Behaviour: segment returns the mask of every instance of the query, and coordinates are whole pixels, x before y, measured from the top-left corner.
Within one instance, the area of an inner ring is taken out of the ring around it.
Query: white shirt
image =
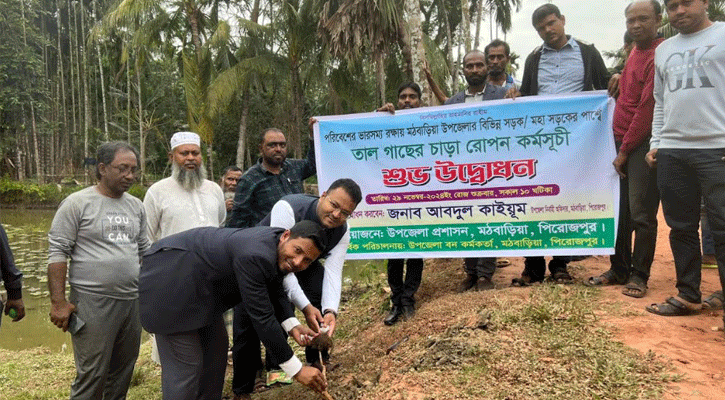
[[[149,238],[154,242],[167,236],[194,228],[211,226],[218,227],[222,225],[226,217],[226,210],[224,198],[221,188],[215,183],[205,179],[200,188],[189,191],[185,190],[172,176],[158,181],[148,189],[144,198],[144,203],[148,224]]]
[[[350,240],[349,227],[343,236],[336,246],[331,250],[324,263],[325,275],[324,273],[321,303],[322,312],[329,310],[337,313],[340,301],[342,281],[342,274],[344,262]],[[290,204],[284,200],[280,200],[274,206],[271,212],[270,226],[289,229],[296,223],[293,210]],[[291,302],[300,310],[310,304],[310,302],[299,285],[298,281],[295,274],[287,274],[283,281],[284,287]]]

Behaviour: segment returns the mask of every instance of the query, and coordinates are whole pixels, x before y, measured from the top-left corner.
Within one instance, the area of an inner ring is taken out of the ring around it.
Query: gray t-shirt
[[[140,264],[140,257],[151,244],[148,239],[144,207],[140,200],[126,193],[120,198],[110,198],[100,194],[94,186],[72,194],[62,201],[53,220],[49,233],[49,263],[64,262],[70,259],[68,281],[72,288],[83,293],[99,295],[122,300],[134,299],[138,297],[138,280]]]
[[[725,148],[725,22],[715,22],[709,27],[695,33],[685,35],[679,34],[663,42],[657,47],[655,55],[655,68],[654,91],[655,104],[650,145],[652,149],[661,148],[701,149],[712,148]]]

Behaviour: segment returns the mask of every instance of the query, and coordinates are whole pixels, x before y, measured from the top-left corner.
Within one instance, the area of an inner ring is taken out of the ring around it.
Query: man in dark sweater
[[[15,309],[16,313],[12,321],[20,321],[25,315],[25,311],[22,296],[22,273],[18,271],[15,266],[12,253],[9,244],[7,235],[2,225],[0,225],[0,277],[4,283],[4,286],[7,292],[8,298],[3,308],[0,302],[0,322],[2,318],[2,313],[8,315],[11,309]]]
[[[520,93],[513,88],[509,90],[508,95],[546,95],[606,89],[610,76],[601,56],[594,46],[575,39],[565,33],[565,17],[555,5],[548,3],[536,9],[532,16],[532,23],[544,43],[536,48],[526,59]],[[531,283],[543,281],[546,268],[544,257],[526,257],[525,267],[521,277],[513,280],[514,285],[527,285]],[[567,265],[571,257],[565,256],[554,256],[549,265],[552,280],[560,283],[572,281],[567,269]]]

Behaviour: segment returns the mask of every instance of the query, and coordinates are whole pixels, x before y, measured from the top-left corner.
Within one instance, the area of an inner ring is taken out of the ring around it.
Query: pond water
[[[47,235],[55,210],[36,210],[2,209],[0,213],[0,219],[8,235],[10,246],[14,256],[16,265],[24,274],[23,285],[23,299],[26,310],[26,315],[24,319],[18,322],[11,322],[10,318],[4,315],[0,332],[0,349],[22,349],[40,346],[45,346],[54,351],[59,351],[65,346],[70,348],[71,344],[70,334],[64,333],[50,322],[49,317],[50,303],[47,285]]]
[[[0,211],[0,221],[6,229],[17,267],[24,273],[23,290],[23,299],[27,314],[23,320],[14,323],[4,315],[0,329],[0,349],[23,349],[41,346],[47,347],[54,351],[59,351],[64,348],[71,349],[70,334],[64,333],[49,321],[50,301],[47,286],[47,233],[50,227],[55,210],[37,210],[4,209]],[[384,271],[384,261],[347,261],[344,270],[345,281],[356,280],[368,280],[372,275]],[[0,284],[0,291],[4,289]]]

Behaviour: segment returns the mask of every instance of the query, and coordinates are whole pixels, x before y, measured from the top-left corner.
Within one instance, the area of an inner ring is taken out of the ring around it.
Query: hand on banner
[[[608,95],[614,98],[617,98],[619,94],[619,82],[621,75],[622,74],[613,74],[609,81],[608,86]]]
[[[314,137],[314,131],[313,127],[316,122],[317,122],[316,118],[312,117],[311,117],[308,122],[309,132],[310,130],[309,137],[312,141]]]
[[[651,149],[646,155],[645,159],[648,164],[650,168],[656,168],[657,164],[656,154],[658,149]]]
[[[376,110],[378,112],[388,112],[392,114],[395,114],[395,108],[393,104],[391,103],[386,103],[386,104]]]
[[[505,98],[515,99],[521,95],[520,91],[515,87],[512,87],[508,89],[505,95]]]

